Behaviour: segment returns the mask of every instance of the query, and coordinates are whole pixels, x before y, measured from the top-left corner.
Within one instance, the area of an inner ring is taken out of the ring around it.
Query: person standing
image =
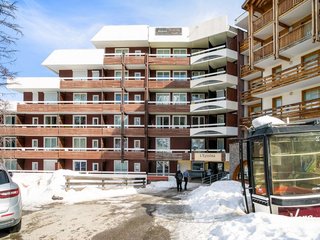
[[[182,185],[183,175],[180,170],[178,170],[175,175],[176,180],[177,184],[177,191],[182,191]]]
[[[185,170],[183,173],[184,180],[185,184],[184,186],[184,190],[187,190],[187,186],[188,182],[190,176],[188,170]]]

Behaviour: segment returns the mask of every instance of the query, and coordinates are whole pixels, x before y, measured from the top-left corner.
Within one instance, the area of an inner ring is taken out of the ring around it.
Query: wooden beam
[[[255,41],[259,41],[257,42],[263,43],[265,41],[261,39],[256,37],[253,37]]]
[[[280,55],[279,56],[278,58],[282,60],[284,60],[290,62],[290,58]]]
[[[279,22],[279,26],[283,27],[284,28],[289,29],[291,27],[281,22]]]
[[[319,37],[319,0],[312,0],[312,32],[313,42],[319,41],[320,40]]]
[[[254,12],[253,10],[253,6],[252,3],[249,7],[248,27],[248,29],[249,37],[248,35],[249,41],[249,65],[250,69],[252,69],[254,64],[254,50],[253,52],[254,46],[253,29],[253,16]]]
[[[279,22],[278,5],[278,0],[273,0],[273,51],[274,59],[278,59],[279,57]]]

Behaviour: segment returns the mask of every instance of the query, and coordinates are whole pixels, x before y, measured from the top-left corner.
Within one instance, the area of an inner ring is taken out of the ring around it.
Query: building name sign
[[[182,35],[182,28],[156,28],[155,31],[155,35]]]
[[[197,161],[205,161],[216,162],[220,162],[224,161],[223,153],[194,153],[194,160]]]

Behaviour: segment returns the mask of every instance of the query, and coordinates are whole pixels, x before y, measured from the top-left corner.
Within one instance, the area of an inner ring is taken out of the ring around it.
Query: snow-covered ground
[[[165,223],[158,222],[170,230],[178,239],[191,240],[198,239],[305,239],[320,239],[320,218],[293,218],[275,215],[260,213],[245,214],[241,190],[241,186],[238,182],[230,181],[223,181],[214,183],[210,186],[202,186],[189,193],[184,200],[180,200],[180,204],[191,209],[191,217],[177,219],[177,224],[173,230],[171,225],[166,226]],[[102,190],[91,187],[78,191],[70,190],[65,192],[65,180],[64,175],[77,174],[73,172],[65,170],[58,170],[54,174],[22,173],[15,173],[13,177],[14,181],[19,184],[22,193],[23,205],[24,210],[34,210],[43,206],[57,201],[51,199],[53,195],[64,198],[58,201],[67,204],[72,204],[78,202],[107,199],[115,197],[137,194],[142,191],[130,187],[112,190]],[[175,181],[173,177],[167,182],[157,182],[149,185],[141,192],[147,192],[164,191],[167,189],[175,187]]]

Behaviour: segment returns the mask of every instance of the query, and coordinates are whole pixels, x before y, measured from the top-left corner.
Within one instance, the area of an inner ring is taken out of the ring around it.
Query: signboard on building
[[[193,161],[200,161],[217,162],[221,162],[225,160],[224,155],[225,157],[225,153],[194,153]]]
[[[155,35],[182,35],[182,28],[155,28]]]

